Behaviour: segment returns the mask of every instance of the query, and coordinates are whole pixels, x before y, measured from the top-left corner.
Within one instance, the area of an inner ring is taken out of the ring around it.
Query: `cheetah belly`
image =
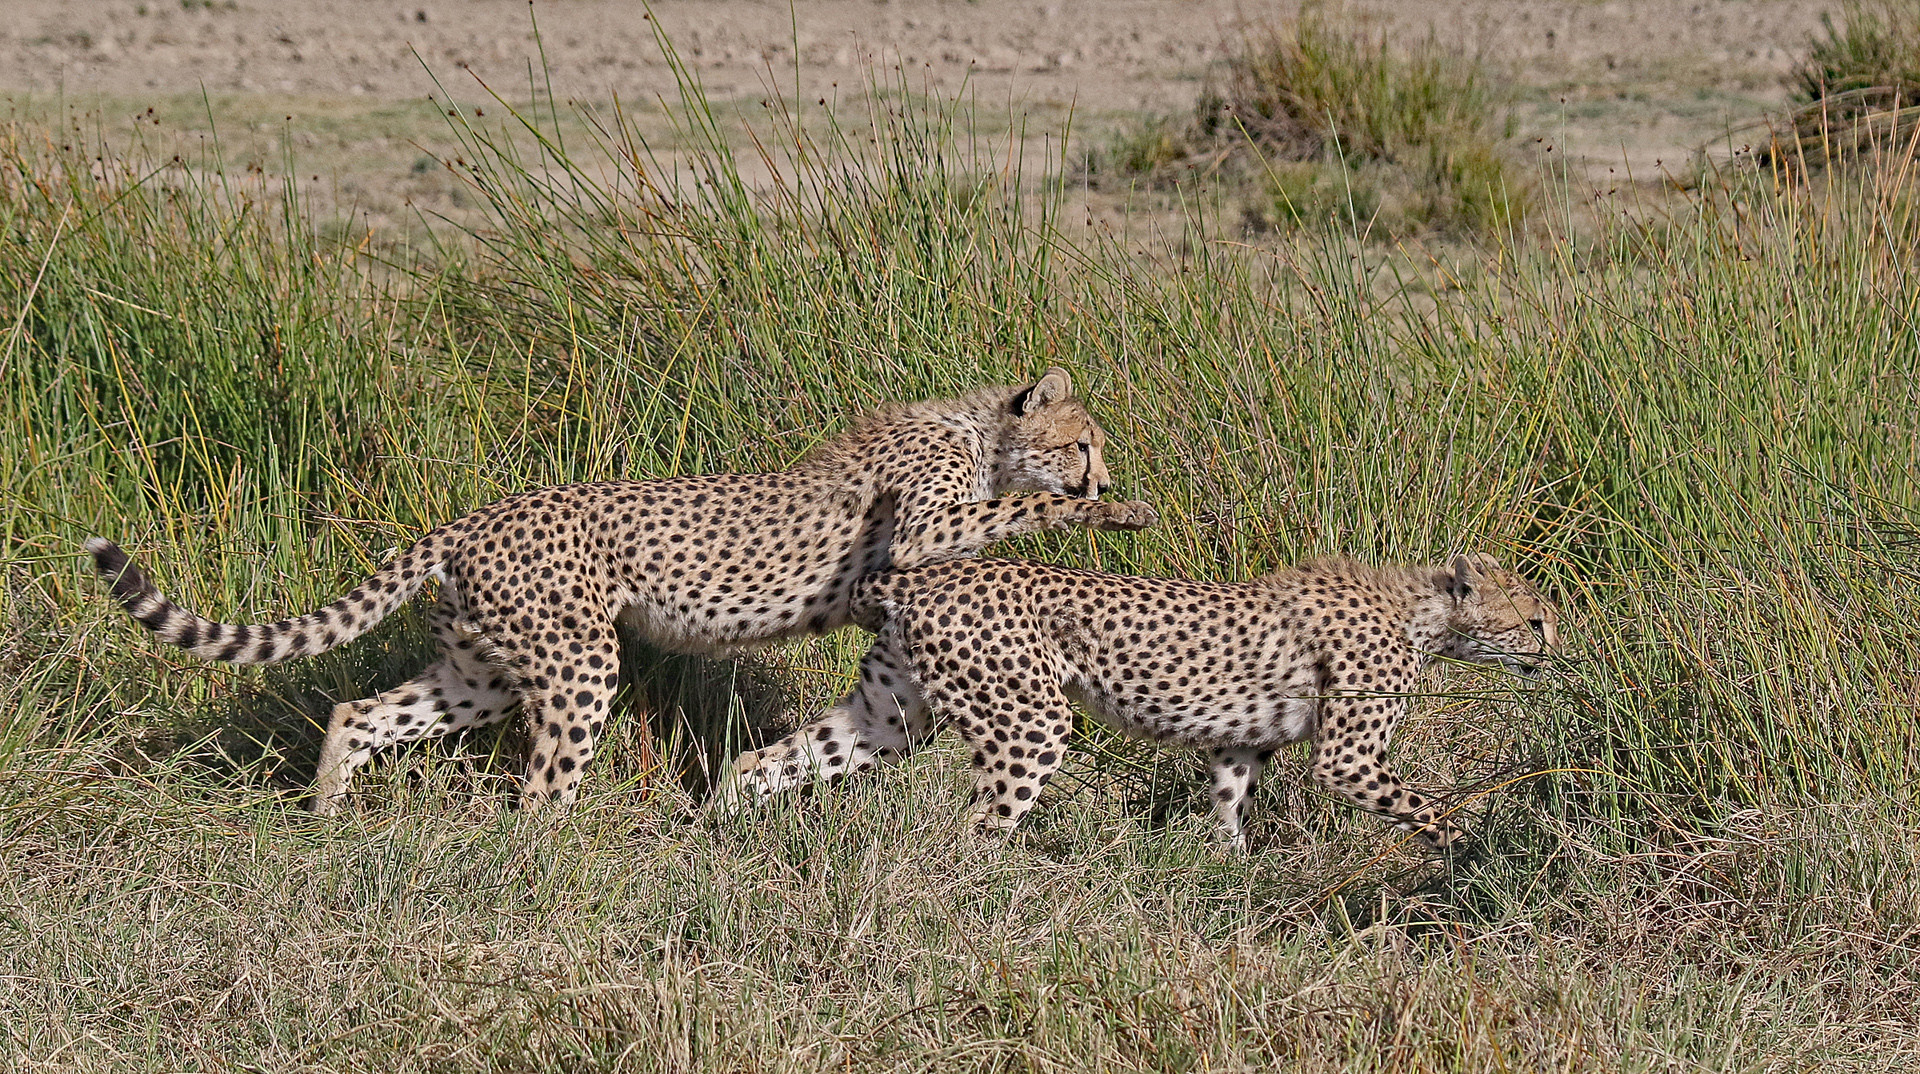
[[[1318,703],[1310,694],[1311,682],[1290,683],[1278,690],[1265,689],[1230,670],[1201,688],[1165,692],[1077,679],[1068,685],[1068,694],[1099,719],[1122,733],[1167,745],[1206,749],[1220,747],[1273,748],[1311,738],[1317,725]]]
[[[1126,688],[1114,689],[1105,684],[1076,679],[1065,686],[1065,693],[1103,723],[1128,736],[1167,745],[1208,746],[1236,738],[1234,709],[1218,705],[1200,705],[1181,698],[1172,698]]]
[[[672,653],[718,657],[725,657],[748,651],[772,639],[732,640],[719,637],[687,615],[679,613],[676,608],[653,601],[641,601],[624,606],[617,615],[619,625],[653,647]]]
[[[827,516],[797,510],[803,503],[769,503],[764,526],[742,527],[736,519],[692,517],[682,546],[693,555],[675,559],[682,547],[668,546],[664,557],[618,596],[618,622],[661,649],[698,655],[729,656],[798,635],[825,633],[848,624],[850,588],[860,577],[882,566],[895,524],[891,503],[878,504],[864,517],[855,513]]]
[[[700,587],[685,587],[672,593],[632,600],[617,612],[618,623],[657,648],[677,653],[721,657],[743,653],[795,635],[837,629],[848,621],[844,586],[834,595],[812,578],[803,576],[778,582],[769,581],[760,586]]]

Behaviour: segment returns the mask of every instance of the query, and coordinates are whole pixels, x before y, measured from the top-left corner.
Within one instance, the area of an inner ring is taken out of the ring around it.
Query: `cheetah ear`
[[[1456,555],[1451,562],[1452,573],[1448,587],[1449,593],[1456,599],[1463,599],[1471,594],[1477,573],[1471,558],[1466,555]]]
[[[1042,409],[1069,400],[1073,394],[1069,374],[1063,368],[1055,366],[1049,368],[1038,382],[1015,396],[1013,402],[1014,412],[1020,416],[1030,415]]]

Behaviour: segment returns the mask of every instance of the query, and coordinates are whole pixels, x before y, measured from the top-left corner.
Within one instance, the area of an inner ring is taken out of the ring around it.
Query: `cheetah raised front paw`
[[[1084,518],[1085,523],[1095,529],[1105,531],[1133,531],[1142,530],[1156,525],[1159,520],[1158,512],[1150,504],[1140,501],[1122,501],[1118,502],[1096,502],[1088,504]]]

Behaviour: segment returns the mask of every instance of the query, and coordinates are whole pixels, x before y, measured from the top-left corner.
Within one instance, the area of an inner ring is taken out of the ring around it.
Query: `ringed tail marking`
[[[362,636],[395,611],[439,568],[444,537],[438,533],[428,535],[337,601],[305,615],[258,626],[213,622],[175,604],[161,593],[136,563],[114,542],[94,536],[85,543],[97,571],[111,586],[112,594],[135,620],[166,642],[179,646],[205,659],[238,664],[267,664],[320,654]]]

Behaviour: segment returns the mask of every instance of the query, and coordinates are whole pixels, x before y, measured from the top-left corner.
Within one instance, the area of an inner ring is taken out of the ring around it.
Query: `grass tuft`
[[[1833,165],[1899,166],[1911,156],[1920,121],[1920,5],[1911,0],[1848,0],[1837,26],[1830,12],[1822,15],[1822,32],[1810,41],[1807,54],[1786,78],[1799,105],[1784,116],[1767,118],[1751,125],[1765,130],[1764,142],[1750,150],[1752,162],[1791,178],[1820,174]],[[1728,135],[1730,144],[1740,132]]]
[[[1837,100],[1850,116],[1897,101],[1911,103],[1920,99],[1920,6],[1909,0],[1851,0],[1843,5],[1841,22],[1837,26],[1830,12],[1822,15],[1822,32],[1811,41],[1807,56],[1788,77],[1797,98],[1806,104]]]
[[[1528,214],[1533,193],[1507,142],[1512,134],[1504,91],[1482,64],[1429,38],[1406,50],[1310,7],[1296,19],[1249,32],[1184,125],[1158,118],[1121,133],[1094,167],[1169,182],[1191,175],[1241,174],[1260,191],[1246,212],[1247,222],[1262,228],[1338,222],[1351,229],[1395,236],[1431,231],[1484,233],[1512,228]]]

